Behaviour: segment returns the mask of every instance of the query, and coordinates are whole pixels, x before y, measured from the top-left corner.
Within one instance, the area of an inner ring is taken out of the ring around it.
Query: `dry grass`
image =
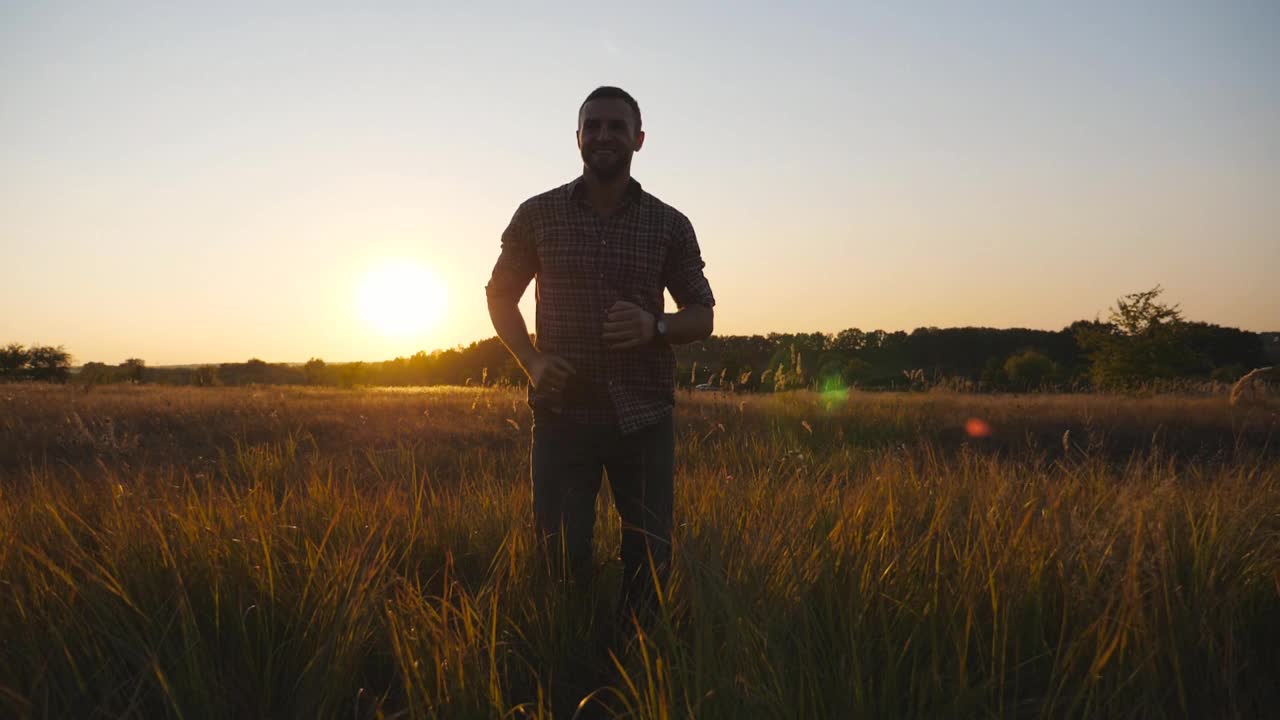
[[[1272,439],[1278,424],[1275,404],[1232,408],[1225,398],[1064,396],[979,397],[951,394],[722,397],[682,397],[678,418],[676,568],[659,623],[607,652],[603,627],[617,583],[615,515],[601,526],[596,551],[603,570],[592,587],[572,594],[542,572],[530,546],[527,409],[518,393],[477,389],[383,391],[100,388],[89,393],[49,386],[0,386],[0,715],[23,717],[568,717],[588,693],[609,704],[602,714],[635,717],[1263,717],[1280,699],[1280,463]],[[991,437],[971,439],[962,430],[971,416],[989,424]]]
[[[1274,367],[1261,367],[1247,373],[1234,383],[1230,391],[1229,402],[1233,407],[1244,402],[1256,402],[1267,394],[1266,380],[1273,380],[1280,379],[1280,375]]]

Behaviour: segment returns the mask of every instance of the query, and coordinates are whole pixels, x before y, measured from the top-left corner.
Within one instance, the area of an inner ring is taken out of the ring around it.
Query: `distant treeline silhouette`
[[[1184,321],[1177,307],[1159,303],[1160,287],[1120,298],[1107,321],[1078,321],[1059,331],[979,328],[919,328],[909,333],[851,328],[835,333],[775,333],[746,336],[717,336],[676,348],[679,385],[744,391],[771,391],[808,388],[826,390],[845,388],[898,389],[948,384],[962,390],[1127,389],[1153,382],[1187,379],[1232,382],[1254,368],[1280,362],[1280,333],[1257,333],[1201,322]],[[268,363],[256,358],[243,363],[155,368],[136,357],[118,365],[87,362],[73,378],[86,385],[121,382],[202,385],[278,384],[332,386],[491,385],[524,385],[525,377],[496,336],[464,346],[377,362],[329,363],[316,357],[303,364]],[[0,354],[0,379],[72,380],[68,355],[60,348],[30,348],[11,345]]]
[[[20,344],[13,343],[0,348],[0,381],[27,380],[64,382],[69,378],[70,372],[71,356],[63,346],[35,346],[28,348]]]

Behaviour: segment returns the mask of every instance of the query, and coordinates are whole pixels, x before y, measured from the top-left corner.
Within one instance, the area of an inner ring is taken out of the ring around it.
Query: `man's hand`
[[[636,304],[625,301],[618,301],[609,309],[602,338],[610,349],[619,350],[640,347],[652,341],[655,333],[656,317]]]
[[[555,391],[562,390],[570,376],[576,372],[573,366],[566,360],[558,356],[550,354],[534,352],[526,364],[525,369],[535,389],[541,391],[546,390]]]

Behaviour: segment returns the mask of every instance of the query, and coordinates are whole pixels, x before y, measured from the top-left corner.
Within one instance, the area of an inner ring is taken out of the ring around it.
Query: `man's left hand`
[[[654,339],[656,319],[653,314],[635,304],[624,301],[618,301],[609,309],[606,321],[603,326],[603,340],[610,349],[619,350],[641,347]]]

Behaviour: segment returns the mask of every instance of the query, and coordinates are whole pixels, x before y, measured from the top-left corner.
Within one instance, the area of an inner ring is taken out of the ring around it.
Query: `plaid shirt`
[[[529,388],[529,404],[537,411],[557,412],[577,422],[598,425],[615,423],[626,434],[663,419],[674,408],[675,360],[671,346],[659,340],[639,348],[611,351],[601,338],[608,309],[618,300],[627,300],[656,315],[664,312],[664,286],[681,308],[695,304],[714,307],[714,297],[703,272],[704,265],[692,225],[685,215],[643,190],[633,179],[619,208],[608,219],[599,217],[586,201],[581,178],[522,202],[503,234],[501,252],[486,289],[487,297],[519,301],[532,278],[537,277],[536,349],[565,358],[577,370],[560,393]]]

